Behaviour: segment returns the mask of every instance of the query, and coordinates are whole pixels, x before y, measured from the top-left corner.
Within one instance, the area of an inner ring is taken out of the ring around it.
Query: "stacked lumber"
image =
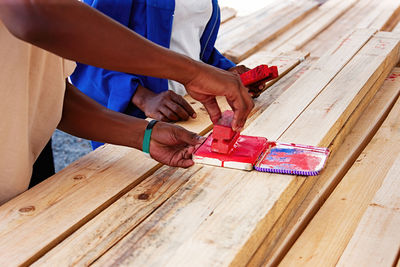
[[[221,9],[221,24],[222,24],[232,19],[236,16],[237,12],[235,9],[228,7],[224,7],[222,8]]]
[[[292,216],[283,216],[289,219],[279,221],[275,226],[275,231],[280,231],[280,237],[275,240],[270,240],[266,239],[253,258],[250,265],[257,266],[264,262],[264,266],[276,266],[284,256],[319,209],[332,192],[344,175],[350,168],[377,131],[397,100],[400,94],[400,69],[396,68],[389,76],[370,103],[361,114],[361,117],[357,120],[358,116],[352,116],[348,123],[354,123],[350,120],[357,121],[352,130],[340,133],[334,141],[341,144],[336,153],[328,162],[325,170],[318,178],[315,184],[305,198],[299,207],[288,206],[287,211],[292,211]],[[267,247],[271,242],[275,242],[273,247]]]
[[[400,246],[400,235],[398,229],[400,222],[400,186],[399,182],[400,172],[400,134],[400,120],[399,116],[400,110],[400,99],[396,104],[372,140],[361,154],[333,192],[329,197],[282,261],[280,266],[292,266],[296,265],[307,266],[363,266],[395,266],[398,260],[398,253]],[[400,89],[400,71],[398,68],[385,82],[387,90],[395,90],[397,97]]]
[[[75,262],[88,255],[96,266],[116,263],[130,265],[184,265],[190,262],[195,266],[247,264],[265,239],[278,237],[278,233],[272,231],[274,226],[282,216],[287,216],[286,208],[289,204],[300,206],[316,179],[252,172],[248,172],[205,166],[196,166],[187,170],[164,167],[148,177],[146,181],[110,206],[41,259],[38,264],[70,260],[71,256],[78,252],[77,243],[82,248],[89,245],[90,252],[81,254]],[[334,156],[340,143],[333,141],[350,130],[364,109],[399,59],[399,41],[388,34],[375,33],[369,29],[356,32],[319,60],[305,73],[275,99],[245,130],[246,134],[266,136],[272,139],[315,145],[331,146]],[[126,210],[133,204],[140,205],[141,200],[146,204],[148,214],[138,218],[136,212]],[[172,183],[170,195],[160,198],[159,189],[166,190]],[[96,242],[109,244],[91,246],[92,242],[82,236],[89,236]],[[108,228],[110,234],[103,236],[101,232]],[[153,206],[147,204],[147,200],[156,201]],[[179,180],[180,175],[184,177],[183,181]],[[109,245],[116,244],[108,250]]]
[[[144,157],[142,152],[125,147],[106,145],[91,153],[50,178],[0,207],[0,266],[30,264],[40,257],[116,201],[136,187],[140,190],[144,188],[153,188],[147,193],[149,197],[131,192],[135,198],[127,197],[130,201],[139,201],[136,205],[132,202],[127,205],[137,210],[138,222],[142,221],[150,214],[167,198],[174,193],[174,188],[171,184],[175,180],[157,180],[155,186],[149,177],[162,167],[159,163]],[[249,122],[259,114],[300,76],[308,66],[304,63],[297,67],[306,57],[308,53],[293,52],[275,56],[263,54],[255,57],[259,60],[263,56],[263,64],[278,65],[280,74],[279,81],[272,81],[267,84],[271,88],[256,100],[253,112]],[[208,132],[212,127],[207,113],[200,103],[187,97],[198,115],[196,120],[180,123],[186,128],[201,134]],[[92,233],[93,239],[107,243],[106,234],[98,234],[102,231]],[[124,218],[120,218],[122,227],[119,233],[129,232],[131,226],[125,222]],[[119,238],[117,232],[106,247],[111,247]],[[180,187],[182,173],[178,171],[176,175],[179,181],[175,186]],[[75,259],[71,254],[67,254],[70,262],[76,260],[81,253],[77,253]],[[93,248],[85,244],[80,252],[89,251]],[[117,213],[134,217],[135,212],[129,209],[130,213]],[[247,65],[254,67],[259,63],[248,60]],[[222,109],[227,109],[228,105],[223,101],[219,101]],[[106,218],[118,221],[116,217],[110,216]],[[173,176],[175,170],[166,176]],[[27,237],[26,233],[36,233]],[[290,75],[283,76],[291,70]],[[133,220],[128,216],[127,221]],[[101,252],[101,245],[97,247]],[[162,190],[171,190],[166,193]],[[162,187],[164,181],[166,188]],[[153,195],[159,192],[159,196]]]
[[[310,188],[311,178],[295,177],[253,172],[249,173],[212,167],[202,167],[190,180],[145,220],[96,261],[94,265],[107,265],[115,262],[126,265],[159,265],[166,266],[183,265],[188,262],[198,266],[219,265],[245,265],[267,235],[274,234],[270,231],[275,223],[283,214],[289,202],[294,201],[299,205]],[[399,59],[399,41],[389,36],[364,31],[357,32],[333,52],[320,60],[273,103],[245,130],[246,134],[267,136],[273,139],[316,145],[329,146],[343,128],[354,126],[345,124],[352,114],[360,115],[359,105],[363,106],[363,99],[370,100]],[[332,147],[332,153],[335,154],[337,147]],[[358,70],[363,67],[363,74]]]
[[[222,25],[216,44],[216,47],[226,56],[235,62],[239,62],[255,52],[261,47],[281,34],[308,15],[312,11],[317,8],[318,4],[315,0],[303,0],[299,1],[280,1],[268,5],[260,11],[245,17],[238,17]]]
[[[270,51],[285,51],[300,50],[309,42],[342,16],[346,12],[352,8],[359,0],[342,1],[340,0],[329,0],[311,13],[307,18],[295,25],[286,32],[279,36],[274,40],[265,45],[261,50]],[[336,43],[337,39],[333,42]]]
[[[348,9],[344,15],[334,21],[331,25],[318,35],[315,35],[313,39],[303,44],[303,50],[310,51],[313,56],[320,56],[325,53],[326,49],[332,47],[338,40],[343,38],[357,28],[369,28],[379,30],[391,30],[392,24],[398,20],[397,16],[400,14],[400,2],[391,0],[358,0],[352,8]],[[329,0],[325,5],[329,4],[333,0]]]
[[[392,32],[399,33],[400,33],[400,22],[393,28]]]

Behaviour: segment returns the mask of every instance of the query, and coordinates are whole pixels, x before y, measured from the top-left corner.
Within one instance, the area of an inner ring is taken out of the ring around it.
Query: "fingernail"
[[[197,114],[195,112],[192,116],[193,119],[197,118]]]

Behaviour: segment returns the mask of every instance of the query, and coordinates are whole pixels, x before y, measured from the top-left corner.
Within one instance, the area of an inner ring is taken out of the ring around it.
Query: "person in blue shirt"
[[[149,40],[157,44],[224,70],[228,70],[240,74],[248,69],[243,66],[237,66],[231,61],[226,58],[214,47],[220,23],[220,11],[217,0],[85,0],[83,1]],[[87,95],[104,106],[113,110],[141,118],[150,117],[163,121],[178,121],[196,117],[195,112],[183,97],[186,93],[185,88],[177,82],[146,76],[130,74],[112,71],[78,63],[77,67],[71,78],[74,85]],[[93,148],[97,148],[103,143],[92,142]]]

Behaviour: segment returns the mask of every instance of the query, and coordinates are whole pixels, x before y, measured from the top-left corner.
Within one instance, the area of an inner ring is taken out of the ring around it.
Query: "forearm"
[[[144,133],[147,123],[145,120],[140,119],[110,110],[102,106],[85,95],[72,85],[67,82],[64,102],[62,119],[58,128],[73,135],[92,140],[102,142],[133,147],[141,150]]]
[[[113,70],[171,79],[184,83],[190,81],[196,73],[197,64],[191,59],[159,46],[149,41],[85,4],[75,0],[0,0],[0,17],[11,33],[24,40],[65,58],[100,67]]]

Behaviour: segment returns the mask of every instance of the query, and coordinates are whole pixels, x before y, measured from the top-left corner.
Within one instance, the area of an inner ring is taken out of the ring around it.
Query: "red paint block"
[[[267,139],[263,137],[256,137],[252,136],[240,135],[237,140],[229,154],[216,153],[212,151],[212,145],[213,139],[212,134],[207,137],[205,142],[197,149],[193,155],[193,160],[198,163],[206,164],[223,167],[233,168],[247,170],[252,170],[255,163],[267,146]]]
[[[234,145],[239,137],[240,133],[233,131],[231,127],[234,114],[233,111],[228,110],[223,112],[222,116],[218,122],[218,123],[214,125],[212,136],[213,139],[211,145],[211,150],[217,153],[228,154],[232,149]]]
[[[278,77],[278,70],[276,66],[273,66],[269,67],[266,65],[259,65],[259,66],[240,75],[241,80],[244,86],[248,86],[259,82],[259,83],[266,82],[270,80]]]

